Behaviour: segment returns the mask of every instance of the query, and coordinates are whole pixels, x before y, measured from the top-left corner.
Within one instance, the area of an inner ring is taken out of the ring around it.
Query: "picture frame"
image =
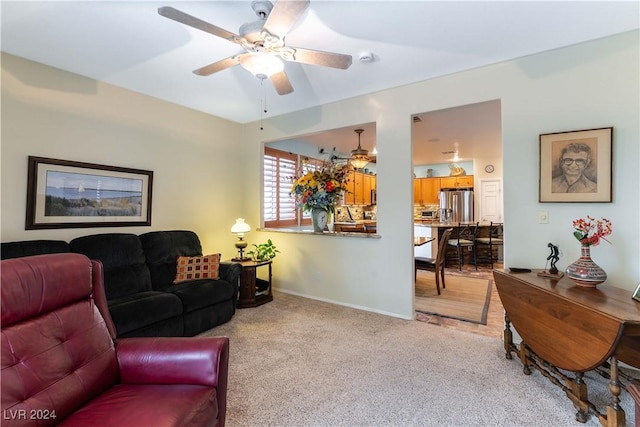
[[[27,196],[25,230],[98,227],[151,226],[151,220],[153,171],[135,169],[32,156],[28,156]]]
[[[640,302],[640,282],[632,295],[632,299],[633,299],[636,301]]]
[[[539,136],[540,147],[539,180],[539,202],[587,202],[603,203],[612,202],[612,155],[613,127],[543,134]]]

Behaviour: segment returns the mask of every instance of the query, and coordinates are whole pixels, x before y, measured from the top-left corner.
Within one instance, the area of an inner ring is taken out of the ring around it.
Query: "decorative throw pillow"
[[[184,256],[179,256],[177,262],[177,272],[176,277],[173,283],[177,284],[182,282],[203,279],[219,279],[219,271],[220,253],[203,256],[190,257]]]

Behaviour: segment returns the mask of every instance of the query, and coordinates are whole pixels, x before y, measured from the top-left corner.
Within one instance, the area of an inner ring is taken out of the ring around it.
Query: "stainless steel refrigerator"
[[[460,222],[474,222],[474,204],[473,189],[467,189],[462,190],[454,189],[442,189],[439,194],[440,214],[440,222],[447,222],[455,223]]]

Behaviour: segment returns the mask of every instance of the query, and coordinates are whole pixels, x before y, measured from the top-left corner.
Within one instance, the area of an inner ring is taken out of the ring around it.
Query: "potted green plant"
[[[250,256],[256,261],[265,261],[274,259],[279,251],[270,239],[268,239],[267,242],[259,244],[253,244],[254,249],[246,253]]]

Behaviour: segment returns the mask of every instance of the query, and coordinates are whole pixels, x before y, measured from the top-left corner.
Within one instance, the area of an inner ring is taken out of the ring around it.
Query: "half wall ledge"
[[[315,235],[319,236],[336,237],[340,237],[377,239],[381,239],[382,236],[378,234],[367,233],[361,232],[314,232],[313,230],[292,228],[257,228],[256,231],[274,232],[294,234]]]

